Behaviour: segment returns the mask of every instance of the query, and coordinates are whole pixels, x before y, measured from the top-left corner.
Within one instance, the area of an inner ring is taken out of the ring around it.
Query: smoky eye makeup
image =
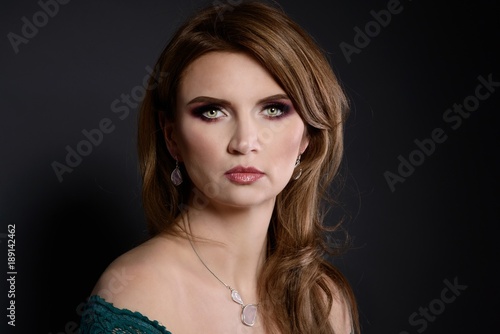
[[[215,104],[205,104],[203,105],[195,106],[191,111],[192,115],[204,121],[209,121],[207,122],[215,121],[219,118],[225,116],[225,114],[222,110],[224,108],[220,106]]]
[[[266,118],[280,118],[285,116],[288,115],[291,110],[292,106],[288,103],[280,102],[269,102],[264,105],[262,109],[262,112]]]
[[[213,122],[223,117],[228,116],[227,110],[231,110],[231,104],[227,101],[210,97],[201,96],[192,100],[188,103],[189,111],[191,115],[203,121],[209,122]],[[266,119],[273,120],[277,120],[290,114],[295,110],[293,105],[286,95],[282,94],[278,94],[263,99],[257,102],[258,113]]]

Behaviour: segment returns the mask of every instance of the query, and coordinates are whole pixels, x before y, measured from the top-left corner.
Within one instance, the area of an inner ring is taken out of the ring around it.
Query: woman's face
[[[178,90],[176,123],[166,127],[167,142],[171,154],[183,163],[195,188],[192,195],[196,195],[196,190],[202,193],[214,204],[221,204],[233,207],[245,207],[263,204],[274,204],[275,198],[290,181],[298,155],[304,151],[308,144],[304,123],[283,90],[260,64],[248,55],[241,53],[212,52],[202,56],[189,65],[184,72]]]

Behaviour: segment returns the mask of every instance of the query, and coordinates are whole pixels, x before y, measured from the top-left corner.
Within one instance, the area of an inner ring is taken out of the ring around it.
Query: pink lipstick
[[[244,185],[253,183],[265,175],[263,172],[253,167],[248,167],[236,166],[225,173],[226,178],[233,183],[240,184]]]

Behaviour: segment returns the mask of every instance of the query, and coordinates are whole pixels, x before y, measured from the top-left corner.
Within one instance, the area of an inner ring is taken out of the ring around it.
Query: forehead
[[[256,60],[252,57],[244,53],[222,52],[210,52],[198,58],[189,65],[183,73],[178,90],[178,100],[182,103],[198,96],[209,96],[228,99],[245,97],[259,99],[265,96],[277,94],[285,94],[284,90],[280,87],[267,70]]]

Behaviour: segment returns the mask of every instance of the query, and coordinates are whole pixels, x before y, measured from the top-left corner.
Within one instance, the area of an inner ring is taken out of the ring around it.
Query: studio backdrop
[[[326,53],[349,98],[351,108],[345,131],[345,154],[337,189],[339,205],[331,209],[327,222],[334,225],[341,217],[352,241],[351,250],[331,261],[347,275],[358,300],[363,334],[474,333],[497,331],[499,286],[496,272],[499,256],[496,228],[499,222],[498,171],[500,76],[498,45],[500,25],[498,5],[493,1],[469,1],[441,2],[421,0],[311,1],[280,1],[281,6],[313,36]],[[222,15],[240,4],[240,0],[194,1],[149,0],[145,1],[6,0],[0,11],[1,52],[0,191],[0,333],[77,333],[82,305],[101,273],[114,258],[141,242],[147,235],[141,203],[141,182],[137,167],[136,134],[138,107],[147,88],[145,83],[158,56],[178,25],[199,6],[208,3],[219,7]],[[125,272],[117,281],[128,279]]]

